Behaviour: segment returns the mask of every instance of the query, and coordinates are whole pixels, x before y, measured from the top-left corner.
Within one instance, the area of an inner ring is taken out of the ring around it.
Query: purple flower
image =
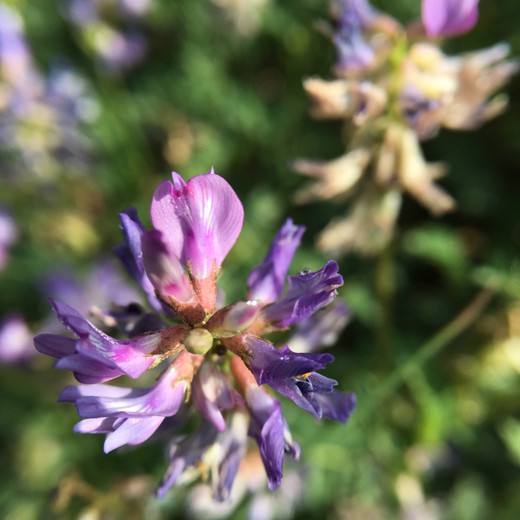
[[[328,304],[337,296],[337,288],[343,284],[343,278],[338,272],[338,264],[331,259],[323,268],[315,272],[305,271],[296,276],[289,276],[288,292],[280,300],[266,307],[262,311],[263,318],[280,328],[288,327],[303,320]]]
[[[266,257],[262,263],[253,269],[248,278],[248,286],[250,290],[249,296],[251,300],[257,300],[265,304],[272,303],[283,293],[285,282],[289,267],[305,230],[304,226],[295,226],[290,218],[288,219],[276,235],[269,251]]]
[[[3,74],[12,82],[20,81],[27,74],[31,67],[31,59],[30,52],[25,37],[22,21],[18,13],[7,6],[3,3],[0,3],[0,62]]]
[[[423,0],[422,5],[422,21],[429,37],[443,36],[450,37],[462,34],[468,32],[476,24],[478,17],[478,6],[479,0]]]
[[[197,280],[205,280],[216,275],[225,257],[235,242],[242,228],[243,216],[242,204],[229,184],[211,170],[209,174],[196,176],[186,183],[178,173],[173,172],[173,184],[169,181],[164,182],[155,190],[150,212],[154,228],[162,232],[165,241],[173,253],[188,269],[191,276]]]
[[[52,334],[43,334],[35,337],[35,348],[42,353],[59,359],[55,367],[72,370],[79,381],[85,383],[106,381],[124,374],[132,378],[138,378],[164,355],[164,345],[168,346],[168,354],[174,352],[180,341],[187,334],[187,329],[180,327],[175,327],[138,336],[130,340],[115,340],[98,329],[71,307],[63,303],[51,301],[58,318],[68,330],[76,336],[76,340]]]
[[[75,403],[79,416],[85,419],[74,426],[77,433],[108,433],[105,442],[104,449],[106,453],[125,444],[138,444],[149,438],[161,424],[165,417],[173,416],[178,412],[189,381],[201,360],[184,350],[175,361],[163,374],[155,386],[150,389],[137,389],[98,384],[66,387],[61,393],[59,401]]]
[[[68,387],[62,393],[59,400],[75,402],[81,420],[74,429],[81,433],[106,433],[105,451],[147,440],[167,418],[178,424],[178,411],[185,397],[205,420],[204,425],[196,434],[177,439],[170,451],[170,465],[158,491],[160,497],[183,475],[211,474],[214,497],[218,500],[228,499],[240,463],[245,452],[247,433],[257,441],[271,490],[281,485],[284,452],[299,457],[299,447],[292,439],[278,401],[258,386],[268,384],[320,419],[324,416],[344,422],[354,407],[352,399],[334,390],[335,381],[316,373],[334,360],[330,354],[296,353],[285,347],[279,349],[260,338],[261,334],[302,322],[334,299],[343,281],[333,260],[314,273],[309,270],[289,278],[286,292],[285,279],[304,230],[287,220],[276,236],[264,260],[253,270],[248,280],[250,301],[240,301],[218,309],[216,280],[223,261],[240,233],[243,217],[242,205],[229,184],[211,171],[185,182],[174,172],[172,182],[163,182],[155,192],[151,207],[152,230],[145,230],[133,208],[120,215],[125,242],[115,251],[145,292],[155,312],[144,315],[137,304],[98,314],[103,322],[129,335],[130,339],[116,339],[104,333],[66,304],[51,302],[59,319],[75,337],[71,338],[46,333],[35,337],[37,350],[58,359],[55,366],[72,370],[76,378],[87,385]],[[163,370],[156,385],[146,390],[99,384],[122,375],[136,378],[159,364]],[[139,318],[138,325],[126,326]]]
[[[222,433],[218,433],[211,424],[205,423],[196,433],[178,440],[171,445],[169,454],[170,464],[157,491],[157,496],[161,498],[165,496],[167,491],[179,478],[182,474],[201,466],[210,472],[210,478],[214,488],[214,498],[219,501],[226,500],[229,496],[240,462],[244,456],[247,437],[247,417],[241,410],[232,414],[226,425],[226,430]]]
[[[338,382],[315,372],[334,360],[333,356],[329,354],[301,354],[293,352],[286,346],[279,350],[262,339],[247,335],[244,341],[251,353],[250,360],[251,370],[258,384],[267,384],[272,388],[293,401],[299,406],[319,419],[324,416],[340,422],[345,422],[356,405],[353,395],[346,395],[332,389]]]
[[[280,403],[269,395],[256,385],[249,385],[245,392],[246,400],[251,416],[249,434],[257,441],[268,478],[269,489],[273,490],[280,486],[283,474],[283,458],[285,453],[289,453],[293,458],[298,459],[300,454],[300,446],[293,441],[287,424],[283,415]]]
[[[16,225],[14,221],[7,211],[0,207],[0,272],[6,267],[9,256],[9,250],[12,244],[16,241],[18,233]]]
[[[370,44],[364,40],[362,31],[371,24],[376,15],[374,10],[366,0],[345,0],[340,3],[340,21],[339,28],[333,39],[336,48],[338,59],[337,66],[348,71],[363,69],[369,67],[374,60],[374,51]]]
[[[10,314],[4,318],[0,324],[0,363],[12,364],[25,363],[36,354],[33,343],[32,335],[25,321],[20,315],[14,314]]]

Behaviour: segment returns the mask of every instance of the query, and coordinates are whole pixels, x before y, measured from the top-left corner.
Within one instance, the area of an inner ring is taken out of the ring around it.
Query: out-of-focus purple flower
[[[2,92],[0,116],[0,147],[6,156],[13,159],[1,166],[11,183],[23,183],[29,171],[33,177],[42,180],[53,179],[65,166],[67,171],[83,171],[90,158],[91,144],[81,127],[85,122],[91,122],[99,113],[97,102],[89,93],[87,82],[67,66],[53,66],[47,76],[42,76],[35,64],[25,37],[22,20],[16,11],[0,3],[0,85]]]
[[[16,241],[18,234],[17,228],[15,222],[7,211],[0,207],[0,272],[6,267],[9,256],[9,250],[12,244]]]
[[[63,268],[59,271],[53,271],[48,274],[42,286],[42,291],[54,300],[67,301],[69,306],[73,307],[81,314],[89,313],[94,305],[100,309],[108,309],[112,303],[119,307],[134,303],[139,303],[143,300],[141,294],[123,278],[113,262],[105,259],[101,261],[90,271],[84,276],[78,276]]]
[[[25,363],[36,354],[34,347],[32,334],[23,318],[20,315],[12,314],[5,317],[0,325],[0,363],[13,364]]]
[[[25,77],[31,68],[31,58],[29,49],[26,40],[21,19],[17,13],[2,2],[0,5],[0,77],[3,77],[12,82],[18,81],[18,78]]]
[[[478,6],[479,0],[423,0],[422,5],[422,21],[429,37],[441,36],[450,37],[462,34],[468,32],[476,23],[478,19]]]
[[[251,300],[257,300],[265,304],[274,302],[283,292],[288,271],[294,255],[300,243],[301,237],[306,229],[302,226],[295,226],[289,218],[276,235],[273,241],[270,249],[266,257],[262,263],[253,269],[248,278],[248,284],[250,291],[249,296]]]
[[[258,386],[266,384],[286,395],[319,418],[325,416],[344,422],[354,405],[345,403],[350,398],[332,389],[336,382],[316,373],[334,359],[330,354],[294,353],[286,346],[279,349],[259,337],[264,333],[286,328],[307,318],[333,300],[342,281],[334,261],[329,262],[320,270],[289,277],[288,288],[284,295],[285,278],[304,229],[288,220],[279,231],[264,261],[254,269],[248,280],[251,301],[242,301],[217,309],[216,281],[222,262],[240,233],[244,209],[227,181],[211,172],[185,182],[177,173],[173,173],[173,182],[163,182],[155,192],[150,211],[153,229],[145,231],[134,209],[120,215],[126,243],[117,248],[118,255],[153,303],[152,290],[160,304],[153,306],[159,325],[140,334],[121,327],[129,307],[120,309],[121,315],[102,313],[106,325],[112,316],[114,326],[131,338],[119,340],[105,334],[69,306],[52,302],[59,319],[76,337],[70,338],[47,334],[35,337],[37,350],[58,359],[56,368],[69,368],[81,383],[99,383],[124,375],[135,378],[168,359],[170,363],[154,388],[149,390],[134,390],[97,384],[67,388],[60,399],[75,402],[82,420],[74,430],[83,433],[108,433],[105,450],[142,442],[151,436],[165,418],[176,415],[183,395],[189,396],[193,406],[207,422],[199,432],[175,444],[170,452],[171,464],[157,493],[162,497],[170,486],[194,474],[210,471],[214,480],[214,498],[227,501],[245,449],[247,433],[257,440],[271,490],[280,485],[284,452],[298,458],[299,446],[292,440],[279,403]]]
[[[70,0],[64,10],[64,16],[70,20],[76,27],[80,36],[84,41],[85,46],[91,50],[104,69],[107,73],[115,74],[130,69],[141,62],[147,54],[148,42],[139,27],[139,22],[151,8],[152,0],[119,0],[115,2],[104,0]],[[109,12],[109,17],[105,14]]]
[[[198,474],[200,466],[206,471],[210,473],[213,486],[213,497],[219,501],[227,500],[240,463],[244,455],[247,437],[247,417],[243,411],[237,411],[232,413],[228,421],[226,430],[222,433],[218,433],[211,424],[206,423],[195,433],[171,444],[169,456],[170,464],[157,491],[157,497],[164,497],[169,488],[179,480],[183,474],[188,480],[190,473]]]
[[[347,71],[364,69],[371,65],[375,56],[372,46],[364,39],[362,30],[371,24],[376,15],[374,10],[366,0],[345,0],[339,3],[340,11],[340,18],[338,30],[334,37],[334,42],[338,56],[337,67]]]
[[[132,17],[140,17],[147,13],[151,8],[152,4],[152,0],[119,0],[118,5],[121,11],[125,16]]]

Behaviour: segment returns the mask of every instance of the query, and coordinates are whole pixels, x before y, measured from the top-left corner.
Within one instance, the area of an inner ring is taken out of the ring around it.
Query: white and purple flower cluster
[[[373,7],[368,0],[332,0],[332,15],[334,22],[327,30],[336,48],[336,60],[333,68],[334,78],[329,80],[313,77],[304,80],[304,87],[312,101],[311,114],[317,118],[344,120],[350,131],[346,153],[332,161],[300,160],[294,162],[294,170],[316,180],[297,191],[296,200],[300,203],[326,199],[343,200],[356,193],[356,198],[346,216],[332,221],[318,237],[318,247],[331,254],[340,254],[353,249],[368,255],[376,253],[388,244],[394,230],[402,201],[402,193],[407,192],[436,217],[456,209],[456,201],[435,182],[446,174],[444,165],[428,163],[423,156],[419,142],[435,136],[441,128],[460,130],[474,130],[504,111],[507,106],[507,96],[495,93],[520,69],[519,60],[508,60],[510,47],[503,42],[481,50],[454,56],[447,55],[440,48],[443,39],[458,36],[472,29],[478,19],[478,0],[423,0],[421,18],[406,25]]]
[[[146,441],[159,428],[181,428],[190,415],[190,404],[198,413],[202,423],[191,434],[178,434],[170,449],[170,464],[157,494],[162,497],[174,483],[198,475],[210,475],[215,498],[222,501],[228,497],[250,437],[257,442],[271,490],[281,484],[284,453],[298,459],[300,447],[292,438],[279,402],[266,388],[271,388],[290,399],[317,418],[327,417],[345,423],[355,406],[355,396],[334,390],[337,382],[318,373],[334,358],[327,353],[298,353],[285,346],[278,348],[261,336],[265,333],[279,331],[303,323],[334,300],[343,281],[333,260],[315,272],[307,270],[287,279],[287,272],[305,229],[287,220],[276,236],[266,257],[249,275],[247,300],[225,306],[220,305],[216,282],[222,263],[241,231],[244,213],[240,200],[227,182],[212,171],[185,182],[177,173],[173,173],[173,183],[165,180],[155,191],[150,210],[153,229],[146,230],[133,207],[120,215],[125,240],[115,251],[148,297],[152,312],[143,312],[135,303],[109,317],[127,333],[129,339],[116,339],[103,332],[66,303],[52,302],[58,318],[75,337],[68,337],[52,334],[41,334],[34,339],[38,351],[57,358],[56,368],[71,370],[82,385],[65,387],[59,400],[74,402],[82,420],[73,428],[79,433],[106,433],[104,452]],[[101,384],[122,376],[136,379],[153,369],[161,373],[152,388],[133,388]],[[345,307],[337,305],[334,312],[349,313]],[[324,321],[318,312],[318,324]]]

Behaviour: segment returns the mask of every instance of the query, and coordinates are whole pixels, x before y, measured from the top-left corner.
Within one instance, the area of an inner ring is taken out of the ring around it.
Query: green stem
[[[383,250],[379,256],[376,267],[375,279],[377,299],[379,304],[376,327],[376,343],[378,351],[378,362],[381,369],[386,370],[391,364],[392,325],[392,308],[395,286],[394,281],[393,246],[391,241]]]
[[[381,406],[386,398],[397,390],[402,383],[412,374],[440,352],[445,347],[455,339],[473,323],[481,314],[494,295],[496,291],[485,287],[463,311],[425,343],[397,370],[383,382],[375,392],[369,402],[365,403],[357,415],[357,420],[362,422],[372,417],[373,413]]]

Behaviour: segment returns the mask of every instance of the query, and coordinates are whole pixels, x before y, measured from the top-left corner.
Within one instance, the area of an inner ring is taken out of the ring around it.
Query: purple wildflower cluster
[[[119,215],[125,240],[115,251],[146,295],[152,311],[146,312],[135,303],[104,314],[112,326],[127,335],[127,339],[117,339],[105,333],[67,304],[51,301],[58,318],[74,337],[40,333],[35,339],[36,350],[57,358],[56,368],[71,370],[82,385],[64,388],[59,401],[74,402],[82,419],[73,429],[80,433],[106,433],[104,448],[106,453],[122,446],[143,443],[160,428],[178,428],[186,423],[191,405],[202,418],[202,425],[192,433],[178,435],[169,450],[170,465],[157,492],[160,497],[185,474],[212,474],[214,498],[222,501],[228,497],[241,461],[246,453],[248,436],[256,441],[271,490],[281,484],[284,453],[299,458],[300,447],[292,438],[280,404],[267,387],[287,397],[318,419],[325,417],[345,423],[355,406],[355,396],[334,390],[337,382],[319,373],[334,359],[327,353],[297,353],[287,346],[277,347],[261,336],[299,324],[304,331],[315,313],[333,301],[343,281],[336,263],[331,260],[321,269],[287,277],[288,270],[305,228],[287,220],[277,234],[265,258],[248,276],[248,300],[222,305],[216,282],[223,261],[239,236],[243,220],[243,207],[235,192],[224,179],[212,172],[185,181],[173,172],[173,183],[165,181],[155,190],[150,211],[153,229],[148,230],[142,225],[135,209],[131,208]],[[136,380],[152,369],[160,372],[156,383],[147,389],[102,384],[122,376]],[[322,312],[316,314],[318,324],[324,324]]]
[[[27,182],[27,172],[40,181],[49,180],[65,168],[75,171],[81,170],[91,155],[91,144],[83,131],[83,125],[95,119],[98,114],[98,104],[90,94],[86,81],[69,67],[63,64],[54,64],[48,76],[41,75],[34,61],[26,38],[22,20],[17,11],[0,1],[0,152],[2,156],[2,177],[8,177],[11,183]]]
[[[77,28],[82,44],[93,53],[103,68],[109,73],[116,74],[132,68],[141,62],[146,57],[148,45],[140,25],[142,20],[152,8],[152,0],[67,0],[64,11],[65,17]]]

